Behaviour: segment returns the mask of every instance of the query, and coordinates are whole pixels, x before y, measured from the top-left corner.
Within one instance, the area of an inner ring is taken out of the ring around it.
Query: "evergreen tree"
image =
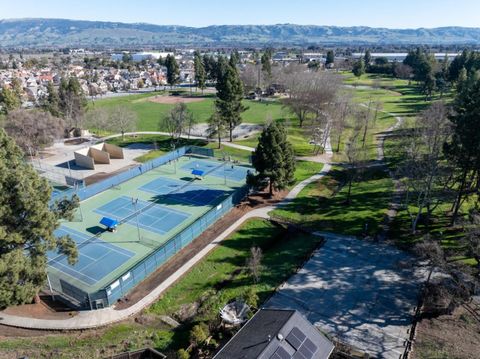
[[[354,65],[352,70],[353,74],[357,77],[361,77],[364,73],[365,75],[365,63],[363,59],[359,59]]]
[[[17,109],[21,106],[21,102],[20,98],[16,95],[14,91],[13,91],[7,87],[5,87],[1,90],[0,95],[0,112],[4,114],[6,114],[13,110]]]
[[[454,126],[454,132],[449,142],[445,144],[444,149],[447,157],[457,169],[456,173],[457,193],[455,201],[452,207],[453,211],[452,222],[455,222],[462,204],[466,196],[474,189],[480,188],[480,115],[479,117],[480,109],[480,78],[479,74],[472,74],[461,86],[453,104],[453,114],[450,119]]]
[[[60,100],[60,111],[68,125],[72,128],[80,129],[82,126],[85,112],[87,105],[87,100],[80,84],[76,77],[70,77],[68,78],[62,78],[61,81],[58,93]]]
[[[270,79],[272,75],[272,69],[271,65],[272,61],[272,51],[268,48],[263,54],[261,58],[262,70],[265,76],[265,78]]]
[[[327,66],[334,63],[335,57],[333,50],[329,50],[328,52],[327,50],[326,59],[326,63],[325,63]]]
[[[217,68],[217,63],[213,57],[213,56],[205,54],[203,57],[203,64],[204,66],[207,79],[214,81],[216,80]]]
[[[219,60],[217,77],[217,83],[216,87],[217,91],[217,98],[215,102],[216,109],[229,131],[230,142],[233,142],[233,129],[241,123],[241,113],[247,109],[242,105],[243,93],[243,85],[236,67],[221,57]]]
[[[52,114],[52,116],[58,117],[62,116],[60,108],[60,98],[58,92],[55,88],[52,82],[50,81],[47,85],[47,95],[43,102],[42,106],[44,109]]]
[[[204,65],[203,60],[199,52],[197,51],[196,50],[194,57],[194,62],[195,80],[197,88],[199,88],[203,91],[206,87],[206,74]]]
[[[288,142],[284,126],[273,121],[264,129],[260,137],[258,145],[253,156],[253,165],[258,173],[253,182],[257,182],[265,179],[269,179],[269,192],[271,196],[274,190],[281,190],[294,183],[295,161],[294,152],[290,143]]]
[[[165,65],[167,69],[167,83],[171,86],[173,86],[179,82],[179,73],[180,73],[178,64],[174,56],[169,54],[166,58],[165,61]]]
[[[372,58],[371,53],[369,49],[368,48],[365,52],[364,57],[364,62],[366,67],[368,68],[368,67],[371,63],[372,62]]]
[[[230,58],[233,64],[237,65],[240,64],[240,59],[241,61],[240,55],[237,49],[234,49],[231,54]]]
[[[57,250],[59,253],[67,255],[71,264],[75,263],[77,256],[77,249],[74,242],[68,237],[56,238],[53,233],[58,226],[60,218],[72,219],[74,210],[78,204],[78,198],[74,198],[70,201],[64,200],[49,208],[51,189],[46,180],[39,176],[31,166],[25,162],[23,154],[19,147],[0,128],[0,307],[30,302],[44,285],[46,280],[47,251]]]

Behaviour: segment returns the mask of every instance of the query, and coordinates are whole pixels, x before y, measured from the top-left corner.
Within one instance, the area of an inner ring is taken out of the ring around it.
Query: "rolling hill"
[[[132,24],[116,22],[87,21],[58,19],[9,19],[0,21],[0,47],[108,47],[167,46],[171,45],[188,46],[269,45],[400,45],[426,44],[431,45],[467,44],[474,45],[480,44],[480,28],[446,27],[438,28],[400,29],[372,28],[364,26],[346,27],[283,24],[271,25],[226,25],[197,28],[183,26],[157,25],[138,23]]]

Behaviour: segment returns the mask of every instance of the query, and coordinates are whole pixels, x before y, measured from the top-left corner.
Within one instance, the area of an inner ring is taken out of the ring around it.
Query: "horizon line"
[[[145,22],[127,22],[123,21],[101,20],[80,19],[66,18],[60,18],[54,17],[50,18],[46,17],[26,17],[22,18],[1,18],[0,22],[7,21],[16,21],[39,20],[56,20],[73,21],[92,22],[115,23],[130,25],[142,25],[165,26],[173,26],[200,29],[216,26],[220,27],[223,26],[274,26],[289,25],[309,27],[324,27],[347,28],[354,28],[358,27],[376,29],[401,30],[420,30],[424,29],[429,30],[447,28],[480,29],[480,26],[476,27],[456,25],[448,25],[432,27],[410,27],[406,28],[378,26],[356,25],[330,25],[290,23],[291,22],[283,23],[279,22],[270,24],[266,23],[250,24],[247,23],[243,24],[214,24],[194,26],[192,25],[170,24],[160,24]]]

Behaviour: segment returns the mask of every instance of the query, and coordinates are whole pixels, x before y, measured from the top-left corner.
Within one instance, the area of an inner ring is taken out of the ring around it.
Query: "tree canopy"
[[[65,129],[65,124],[63,120],[53,116],[47,112],[36,110],[16,110],[11,112],[7,116],[5,126],[5,130],[10,136],[14,138],[18,146],[22,148],[25,153],[32,154],[36,154],[39,149],[52,145],[54,140],[62,137]]]
[[[178,83],[179,79],[179,67],[174,55],[172,55],[168,54],[165,60],[165,65],[167,69],[167,83],[171,86],[172,86]]]
[[[217,91],[217,97],[215,104],[218,113],[222,119],[227,125],[229,131],[230,141],[233,141],[233,129],[241,123],[241,113],[247,109],[242,105],[243,93],[243,85],[236,67],[232,62],[228,62],[224,59],[220,58],[219,63],[217,83],[216,87]]]
[[[274,190],[281,190],[294,183],[295,161],[294,151],[290,143],[288,142],[286,132],[283,126],[273,121],[264,129],[259,139],[259,142],[253,156],[253,165],[257,172],[254,181],[258,183],[262,180],[269,179],[269,192],[272,196]]]
[[[71,219],[75,207],[78,202],[78,198],[73,198],[70,205],[65,205],[64,201],[55,205],[50,209],[49,205],[51,190],[46,180],[39,176],[35,171],[24,159],[22,151],[4,131],[0,128],[0,307],[31,302],[46,281],[47,252],[56,250],[60,253],[68,256],[70,263],[74,263],[77,257],[77,249],[74,242],[68,237],[56,238],[53,231],[58,227],[60,218]]]

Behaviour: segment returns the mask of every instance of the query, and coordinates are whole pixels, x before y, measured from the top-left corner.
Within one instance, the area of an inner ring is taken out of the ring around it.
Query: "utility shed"
[[[331,354],[335,346],[322,333],[297,311],[293,310],[273,309],[260,309],[240,330],[216,355],[214,359],[327,359]]]

